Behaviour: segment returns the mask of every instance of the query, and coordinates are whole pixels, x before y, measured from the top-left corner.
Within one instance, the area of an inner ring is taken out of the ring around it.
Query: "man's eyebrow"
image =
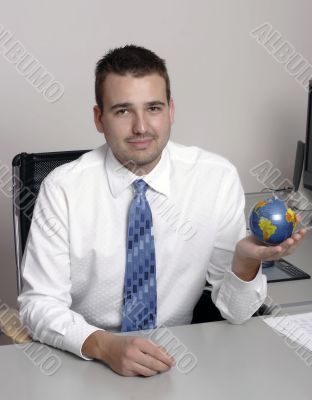
[[[145,103],[146,105],[151,106],[161,105],[165,105],[166,104],[162,101],[158,100],[154,101],[153,101]]]
[[[126,102],[124,103],[118,103],[113,105],[110,109],[111,110],[113,110],[119,108],[126,108],[132,105],[132,103]]]
[[[129,102],[125,102],[123,103],[117,103],[113,105],[110,109],[111,110],[113,110],[121,108],[127,108],[132,106],[133,104]],[[158,100],[153,100],[155,101],[146,102],[145,105],[149,106],[153,106],[160,105],[164,106],[166,104],[162,101]]]

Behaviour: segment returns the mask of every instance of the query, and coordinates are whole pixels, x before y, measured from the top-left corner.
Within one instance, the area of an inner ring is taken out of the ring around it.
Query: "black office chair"
[[[23,254],[26,244],[35,202],[39,191],[42,180],[55,168],[61,165],[74,160],[90,150],[79,150],[77,151],[68,151],[41,153],[21,153],[15,156],[12,162],[13,172],[13,207],[14,229],[15,249],[17,273],[17,290],[19,295],[22,289],[21,274],[21,263]],[[197,323],[223,320],[219,311],[211,300],[210,290],[205,290],[194,309],[192,323]]]
[[[22,287],[21,280],[21,273],[20,266],[27,239],[34,207],[41,183],[45,176],[56,167],[62,164],[76,159],[88,150],[81,151],[73,151],[49,153],[42,153],[32,154],[22,153],[15,156],[12,162],[13,172],[12,182],[13,184],[13,210],[15,247],[17,279],[17,289],[19,295]],[[22,344],[31,341],[28,329],[23,327],[19,318],[18,311],[12,308],[6,312],[7,317],[4,321],[0,321],[0,331],[10,338],[13,342]],[[14,319],[14,324],[10,323]]]
[[[18,294],[22,291],[20,266],[23,254],[26,244],[34,207],[37,196],[39,192],[40,186],[44,178],[55,168],[61,165],[76,159],[89,150],[80,150],[78,151],[68,151],[41,153],[22,153],[18,154],[14,157],[12,162],[13,176],[13,212],[14,230],[15,250],[17,273],[17,288]]]

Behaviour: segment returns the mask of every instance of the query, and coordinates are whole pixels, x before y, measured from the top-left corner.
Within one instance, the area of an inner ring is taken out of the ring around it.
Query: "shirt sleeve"
[[[231,172],[224,177],[218,199],[217,210],[219,217],[218,231],[216,236],[207,274],[207,280],[212,286],[212,299],[222,316],[230,322],[238,324],[246,321],[256,312],[263,303],[267,294],[267,283],[265,275],[262,274],[261,266],[256,276],[252,281],[243,281],[233,273],[231,269],[232,261],[236,244],[239,240],[246,236],[246,225],[244,212],[245,202],[245,196],[235,167]]]
[[[22,291],[18,298],[18,302],[22,323],[28,329],[34,340],[71,352],[85,359],[81,352],[81,348],[87,337],[100,328],[91,325],[79,314],[70,309],[72,303],[71,294],[71,281],[68,224],[68,211],[66,197],[62,190],[47,178],[42,182],[33,213],[31,226],[26,245],[21,266],[23,287]]]

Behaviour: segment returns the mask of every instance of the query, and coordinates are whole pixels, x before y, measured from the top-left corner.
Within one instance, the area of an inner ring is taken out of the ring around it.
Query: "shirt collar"
[[[114,155],[110,147],[107,145],[107,150],[105,164],[109,184],[112,195],[116,197],[132,184],[137,179],[143,179],[152,189],[169,197],[170,193],[170,174],[171,166],[168,146],[165,147],[161,154],[161,158],[155,167],[148,174],[141,176],[136,175],[120,163]]]

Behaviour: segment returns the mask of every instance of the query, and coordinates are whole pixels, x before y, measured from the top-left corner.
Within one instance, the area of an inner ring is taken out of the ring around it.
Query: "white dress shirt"
[[[43,181],[36,203],[22,264],[23,290],[18,299],[23,324],[29,328],[34,339],[74,353],[80,356],[83,343],[90,334],[100,328],[112,331],[120,331],[126,256],[127,213],[133,197],[132,182],[139,177],[120,164],[108,146],[105,144],[74,161],[56,168]],[[169,326],[191,323],[193,309],[201,295],[207,279],[212,285],[212,298],[224,318],[233,323],[241,323],[250,318],[263,302],[266,296],[266,279],[260,270],[255,278],[248,282],[240,280],[230,269],[236,242],[246,235],[244,211],[244,195],[236,169],[230,162],[220,156],[195,147],[188,147],[169,141],[162,153],[161,159],[151,172],[142,178],[149,184],[146,195],[152,210],[156,255],[157,289],[157,324]]]

